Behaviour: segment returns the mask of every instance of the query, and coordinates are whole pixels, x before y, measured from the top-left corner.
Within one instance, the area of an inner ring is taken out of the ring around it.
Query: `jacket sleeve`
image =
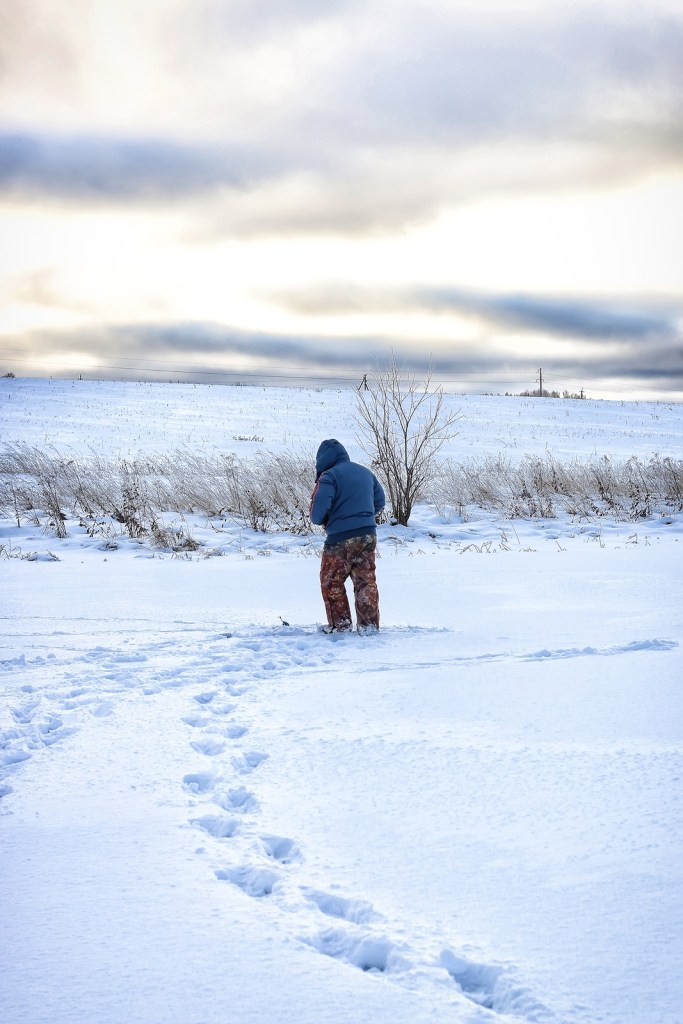
[[[312,496],[310,508],[310,515],[312,523],[324,526],[329,515],[335,494],[335,488],[334,481],[328,473],[323,473],[319,478]]]
[[[379,514],[385,506],[385,494],[383,489],[377,478],[373,476],[373,491],[375,515]]]

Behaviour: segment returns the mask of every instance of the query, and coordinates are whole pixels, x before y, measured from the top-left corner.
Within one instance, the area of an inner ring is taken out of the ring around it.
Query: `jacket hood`
[[[350,461],[347,451],[341,443],[335,439],[329,439],[323,441],[319,446],[316,457],[316,476],[330,469],[338,463]]]

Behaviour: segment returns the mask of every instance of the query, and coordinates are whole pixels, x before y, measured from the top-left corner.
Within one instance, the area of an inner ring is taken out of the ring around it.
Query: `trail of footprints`
[[[425,982],[464,996],[479,1008],[482,1020],[500,1021],[509,1013],[530,1021],[551,1023],[555,1016],[500,966],[474,962],[447,948],[436,957],[389,938],[386,920],[369,902],[314,888],[301,883],[304,854],[297,840],[260,831],[258,827],[259,800],[249,785],[250,777],[268,760],[268,754],[248,748],[249,729],[232,716],[240,711],[238,701],[225,702],[222,692],[215,690],[195,694],[195,707],[182,719],[192,730],[190,747],[209,761],[207,768],[185,774],[182,781],[194,812],[188,822],[206,836],[220,865],[213,868],[216,880],[230,884],[254,900],[270,900],[284,913],[295,914],[301,944],[363,971],[414,987]],[[238,698],[243,692],[228,684],[227,694]],[[207,854],[206,846],[199,845],[197,854]]]
[[[509,1013],[530,1021],[551,1023],[555,1017],[502,967],[473,961],[445,948],[435,957],[430,942],[414,937],[411,944],[388,937],[389,923],[370,903],[307,886],[302,882],[304,854],[297,840],[258,831],[259,801],[250,784],[268,758],[268,753],[249,748],[249,728],[238,720],[240,699],[252,683],[298,667],[313,668],[329,663],[338,653],[337,645],[305,631],[285,630],[239,637],[213,636],[203,648],[182,638],[144,645],[134,652],[98,647],[61,660],[51,655],[2,663],[2,670],[29,675],[36,681],[17,688],[17,700],[0,726],[0,799],[13,791],[7,779],[34,753],[67,737],[79,728],[85,713],[100,719],[116,712],[116,695],[135,689],[150,697],[166,689],[194,685],[215,686],[217,671],[227,679],[221,689],[199,690],[183,719],[191,731],[190,746],[206,765],[184,776],[182,782],[194,811],[189,821],[221,855],[214,871],[217,881],[233,885],[254,900],[268,900],[282,912],[294,915],[301,942],[314,951],[412,988],[427,983],[464,995],[476,1005],[482,1020],[498,1020]]]
[[[16,703],[7,709],[5,718],[0,729],[0,799],[14,791],[8,780],[11,773],[41,749],[52,746],[75,732],[78,728],[74,711],[74,701],[80,698],[82,691],[78,688],[67,691],[55,710],[51,701],[46,708],[40,696],[35,694],[32,685],[21,686]],[[103,717],[111,713],[111,706],[108,702],[96,699],[88,710],[94,717]]]
[[[73,734],[82,726],[84,714],[102,719],[115,712],[117,695],[133,690],[151,697],[166,690],[214,680],[218,669],[236,680],[266,678],[295,666],[306,668],[329,662],[335,656],[329,644],[321,647],[307,631],[292,628],[273,631],[256,630],[253,634],[232,641],[226,653],[225,640],[234,638],[224,633],[198,639],[194,630],[174,638],[140,643],[135,637],[125,638],[118,648],[97,646],[87,650],[27,655],[0,661],[0,672],[28,680],[16,688],[16,699],[0,716],[0,800],[14,791],[9,779],[14,771],[37,752]],[[185,720],[199,728],[233,712],[235,704],[213,702],[210,712],[206,706],[215,698],[214,690],[198,694],[196,712]],[[198,751],[212,757],[223,753],[228,742],[239,739],[246,730],[236,725],[227,725],[221,733],[197,738]],[[227,685],[226,692],[237,697],[243,692],[238,681]],[[257,765],[247,758],[236,768],[246,774]]]

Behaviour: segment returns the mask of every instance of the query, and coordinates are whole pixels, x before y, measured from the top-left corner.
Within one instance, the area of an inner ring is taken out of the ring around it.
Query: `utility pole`
[[[362,389],[366,391],[369,390],[367,378],[367,374],[364,374],[363,378],[357,390],[359,391]]]
[[[539,373],[539,395],[542,399],[543,395],[543,385],[542,368],[539,368],[538,375]]]

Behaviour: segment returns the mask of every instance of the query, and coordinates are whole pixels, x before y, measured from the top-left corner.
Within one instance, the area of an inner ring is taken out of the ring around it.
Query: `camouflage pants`
[[[374,628],[379,630],[379,598],[375,575],[376,535],[369,534],[359,537],[354,537],[324,548],[322,558],[320,574],[321,589],[329,626],[339,630],[351,629],[352,624],[350,607],[344,583],[350,576],[353,586],[358,629]]]

